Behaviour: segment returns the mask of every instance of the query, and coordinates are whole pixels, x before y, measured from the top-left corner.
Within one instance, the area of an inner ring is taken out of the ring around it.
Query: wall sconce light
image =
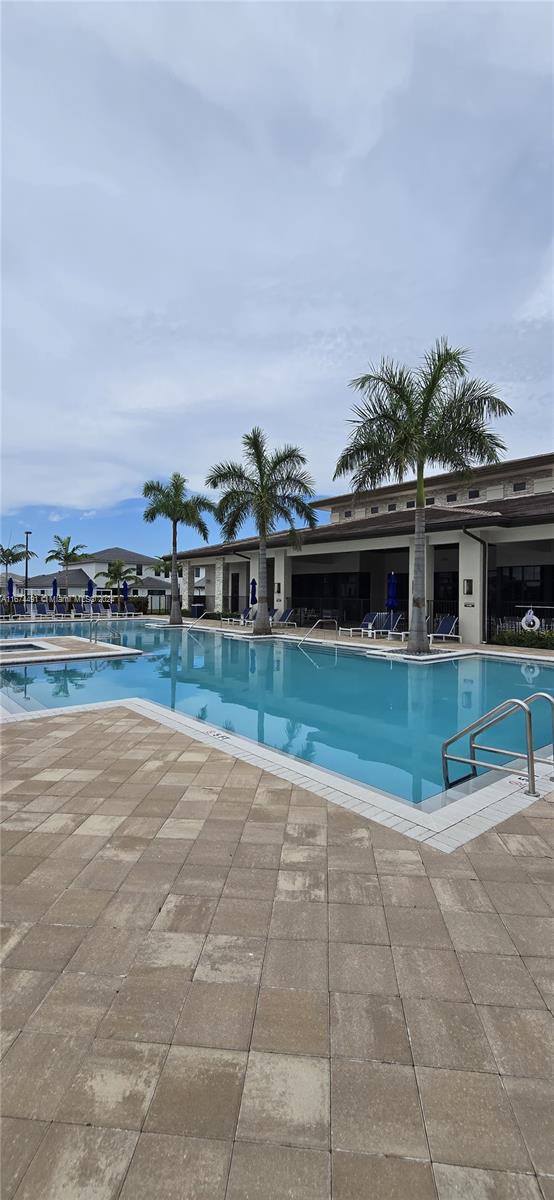
[[[463,584],[463,594],[469,596],[473,595],[473,581],[472,577],[467,579],[464,579]]]

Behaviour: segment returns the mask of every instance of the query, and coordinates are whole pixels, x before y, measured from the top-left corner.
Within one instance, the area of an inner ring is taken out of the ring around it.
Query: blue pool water
[[[135,621],[102,624],[100,639],[143,651],[142,656],[23,666],[9,665],[1,669],[1,685],[7,697],[28,710],[134,697],[146,698],[385,791],[417,805],[442,790],[441,746],[444,739],[502,700],[544,690],[554,695],[554,665],[522,660],[506,661],[477,655],[422,665],[399,660],[371,658],[352,651],[298,644],[283,640],[256,642],[196,629],[190,633]],[[87,622],[0,626],[0,637],[34,637],[66,632],[88,636]],[[522,718],[514,715],[486,736],[490,743],[518,750],[523,749]],[[549,739],[549,715],[546,704],[537,704],[534,719],[536,746],[545,745]]]

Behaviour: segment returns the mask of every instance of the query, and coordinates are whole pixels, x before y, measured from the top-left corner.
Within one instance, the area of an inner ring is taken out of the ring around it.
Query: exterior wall
[[[413,573],[413,536],[396,535],[386,538],[331,542],[313,549],[306,545],[299,551],[280,547],[269,555],[274,564],[275,587],[274,606],[279,609],[289,606],[292,574],[308,574],[332,572],[369,571],[371,575],[371,607],[383,605],[386,595],[386,582],[389,571],[405,571],[408,562],[410,598]],[[460,530],[428,533],[427,592],[428,602],[433,599],[434,572],[444,570],[459,571],[459,630],[464,642],[474,644],[481,641],[486,600],[483,583],[483,547]],[[490,545],[489,556],[496,554],[496,563],[522,565],[552,562],[554,555],[554,524],[515,528],[487,527],[471,530]],[[240,597],[247,596],[251,578],[259,578],[257,554],[251,553],[248,561],[229,558],[223,567],[223,559],[199,560],[206,570],[206,596],[215,595],[216,571],[220,571],[218,587],[228,588],[231,572],[240,573]],[[467,578],[472,580],[472,595],[464,593],[464,582]],[[195,559],[186,560],[192,568]],[[280,583],[281,593],[276,592]]]

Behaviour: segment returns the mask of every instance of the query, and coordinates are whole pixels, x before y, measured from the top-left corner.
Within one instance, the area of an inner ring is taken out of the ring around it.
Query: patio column
[[[291,598],[291,560],[285,548],[276,550],[274,556],[274,605],[276,609],[283,610],[290,606]]]
[[[182,564],[183,572],[182,577],[179,581],[180,592],[183,608],[190,608],[194,592],[194,568],[185,560]]]
[[[479,644],[482,640],[483,612],[483,576],[484,546],[461,532],[459,544],[459,631],[464,643]]]
[[[214,611],[221,612],[223,608],[224,596],[224,587],[225,565],[224,558],[217,558],[215,564],[215,577],[214,600]]]

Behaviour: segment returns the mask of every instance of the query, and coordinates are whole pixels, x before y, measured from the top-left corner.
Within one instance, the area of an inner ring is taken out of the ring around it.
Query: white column
[[[484,549],[482,545],[461,532],[459,544],[459,632],[464,643],[479,644],[482,640],[483,578],[483,561]]]
[[[274,559],[274,605],[276,609],[281,610],[290,607],[291,599],[291,559],[288,554],[286,548],[275,550]]]

